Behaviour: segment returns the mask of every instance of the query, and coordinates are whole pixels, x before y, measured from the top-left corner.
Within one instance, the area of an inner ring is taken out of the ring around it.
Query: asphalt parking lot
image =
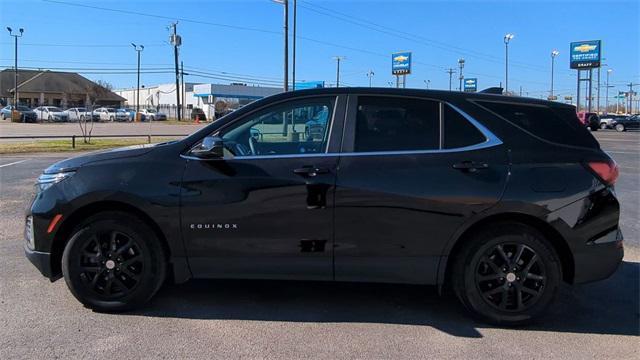
[[[559,297],[547,316],[535,325],[517,329],[501,329],[478,323],[468,317],[452,296],[439,297],[434,288],[418,286],[259,281],[193,281],[180,285],[166,285],[146,308],[137,312],[121,314],[99,314],[84,308],[72,297],[63,281],[52,283],[42,277],[23,255],[23,212],[31,197],[33,181],[44,167],[62,158],[58,155],[43,154],[0,157],[0,358],[186,358],[514,358],[585,358],[638,359],[640,355],[640,224],[640,133],[599,132],[594,134],[620,166],[621,174],[616,187],[622,206],[621,224],[625,237],[626,254],[623,264],[610,279],[596,283],[563,288]]]

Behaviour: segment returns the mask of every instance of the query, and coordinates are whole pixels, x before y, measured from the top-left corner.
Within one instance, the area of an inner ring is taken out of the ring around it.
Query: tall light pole
[[[347,58],[343,56],[336,56],[332,58],[335,59],[337,63],[336,74],[336,88],[339,87],[340,71],[340,62],[345,59]]]
[[[559,55],[559,51],[555,50],[554,49],[551,53],[551,85],[550,96],[553,97],[554,95],[554,70],[555,58]]]
[[[372,87],[372,79],[375,74],[372,70],[369,70],[366,75],[367,75],[369,82],[369,87]]]
[[[463,70],[465,62],[464,58],[460,58],[458,61],[459,69],[459,91],[463,91],[463,82],[464,78],[463,74]]]
[[[136,103],[136,114],[134,120],[136,120],[137,122],[139,110],[139,105],[140,77],[140,69],[141,53],[144,49],[144,45],[137,45],[133,43],[131,43],[137,53],[137,82]]]
[[[514,38],[514,34],[509,33],[504,36],[505,50],[505,94],[508,93],[508,48],[509,42]]]
[[[610,85],[609,84],[609,78],[610,74],[612,71],[612,69],[607,69],[606,80],[605,102],[605,113],[608,113],[609,98],[608,93]]]
[[[426,86],[427,91],[430,87],[430,83],[431,81],[427,79],[428,80],[423,80],[426,85]]]
[[[289,54],[288,45],[288,27],[289,9],[288,0],[271,0],[284,6],[284,24],[283,28],[284,36],[284,80],[283,89],[286,93],[288,90],[288,75],[289,71],[288,66],[289,59],[288,52]]]
[[[24,29],[22,28],[19,29],[19,34],[13,34],[11,28],[7,27],[9,34],[14,37],[15,41],[15,46],[14,57],[15,61],[14,66],[15,75],[14,80],[14,105],[13,103],[14,109],[18,104],[18,38],[23,36]]]

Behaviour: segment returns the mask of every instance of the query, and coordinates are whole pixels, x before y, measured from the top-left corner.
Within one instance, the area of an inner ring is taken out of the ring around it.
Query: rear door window
[[[439,102],[428,100],[393,97],[364,96],[358,98],[358,105],[356,117],[355,142],[354,147],[355,152],[398,151],[408,151],[431,150],[439,149],[440,128],[439,123]]]
[[[553,108],[544,105],[530,104],[521,104],[501,102],[477,101],[476,103],[481,106],[511,123],[535,136],[551,142],[576,146],[585,147],[598,148],[599,146],[596,140],[580,122],[574,108],[570,107],[561,107]]]
[[[485,142],[487,139],[480,131],[457,111],[447,105],[444,108],[444,126],[443,133],[444,141],[443,145],[444,149],[450,149],[461,148],[470,146]]]

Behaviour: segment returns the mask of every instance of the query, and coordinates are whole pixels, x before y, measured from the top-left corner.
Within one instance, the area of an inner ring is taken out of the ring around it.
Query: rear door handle
[[[329,173],[329,169],[325,168],[320,168],[313,166],[303,166],[305,167],[298,168],[293,170],[294,173],[301,176],[308,177],[314,177],[318,175],[319,174],[324,174]]]
[[[467,161],[463,161],[458,163],[453,164],[453,168],[459,170],[467,172],[476,172],[477,170],[484,169],[488,168],[490,166],[488,164],[483,162]]]

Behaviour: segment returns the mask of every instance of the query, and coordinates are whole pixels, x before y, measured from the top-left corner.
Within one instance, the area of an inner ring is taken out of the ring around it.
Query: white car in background
[[[99,121],[99,117],[97,114],[93,114],[85,108],[83,107],[73,107],[75,108],[70,108],[64,111],[67,115],[68,117],[68,121],[73,121],[73,122],[81,120],[86,120],[84,119],[90,120],[89,116],[93,116],[93,120],[95,121]]]
[[[93,113],[98,115],[100,121],[129,121],[129,116],[126,112],[117,111],[113,108],[102,107],[94,110]]]
[[[162,121],[167,120],[167,117],[165,113],[159,112],[154,109],[143,109],[139,112],[144,115],[145,115],[145,118],[149,121]]]
[[[42,121],[65,122],[68,120],[68,115],[61,109],[57,107],[53,106],[40,106],[32,110],[36,113],[38,120]]]

